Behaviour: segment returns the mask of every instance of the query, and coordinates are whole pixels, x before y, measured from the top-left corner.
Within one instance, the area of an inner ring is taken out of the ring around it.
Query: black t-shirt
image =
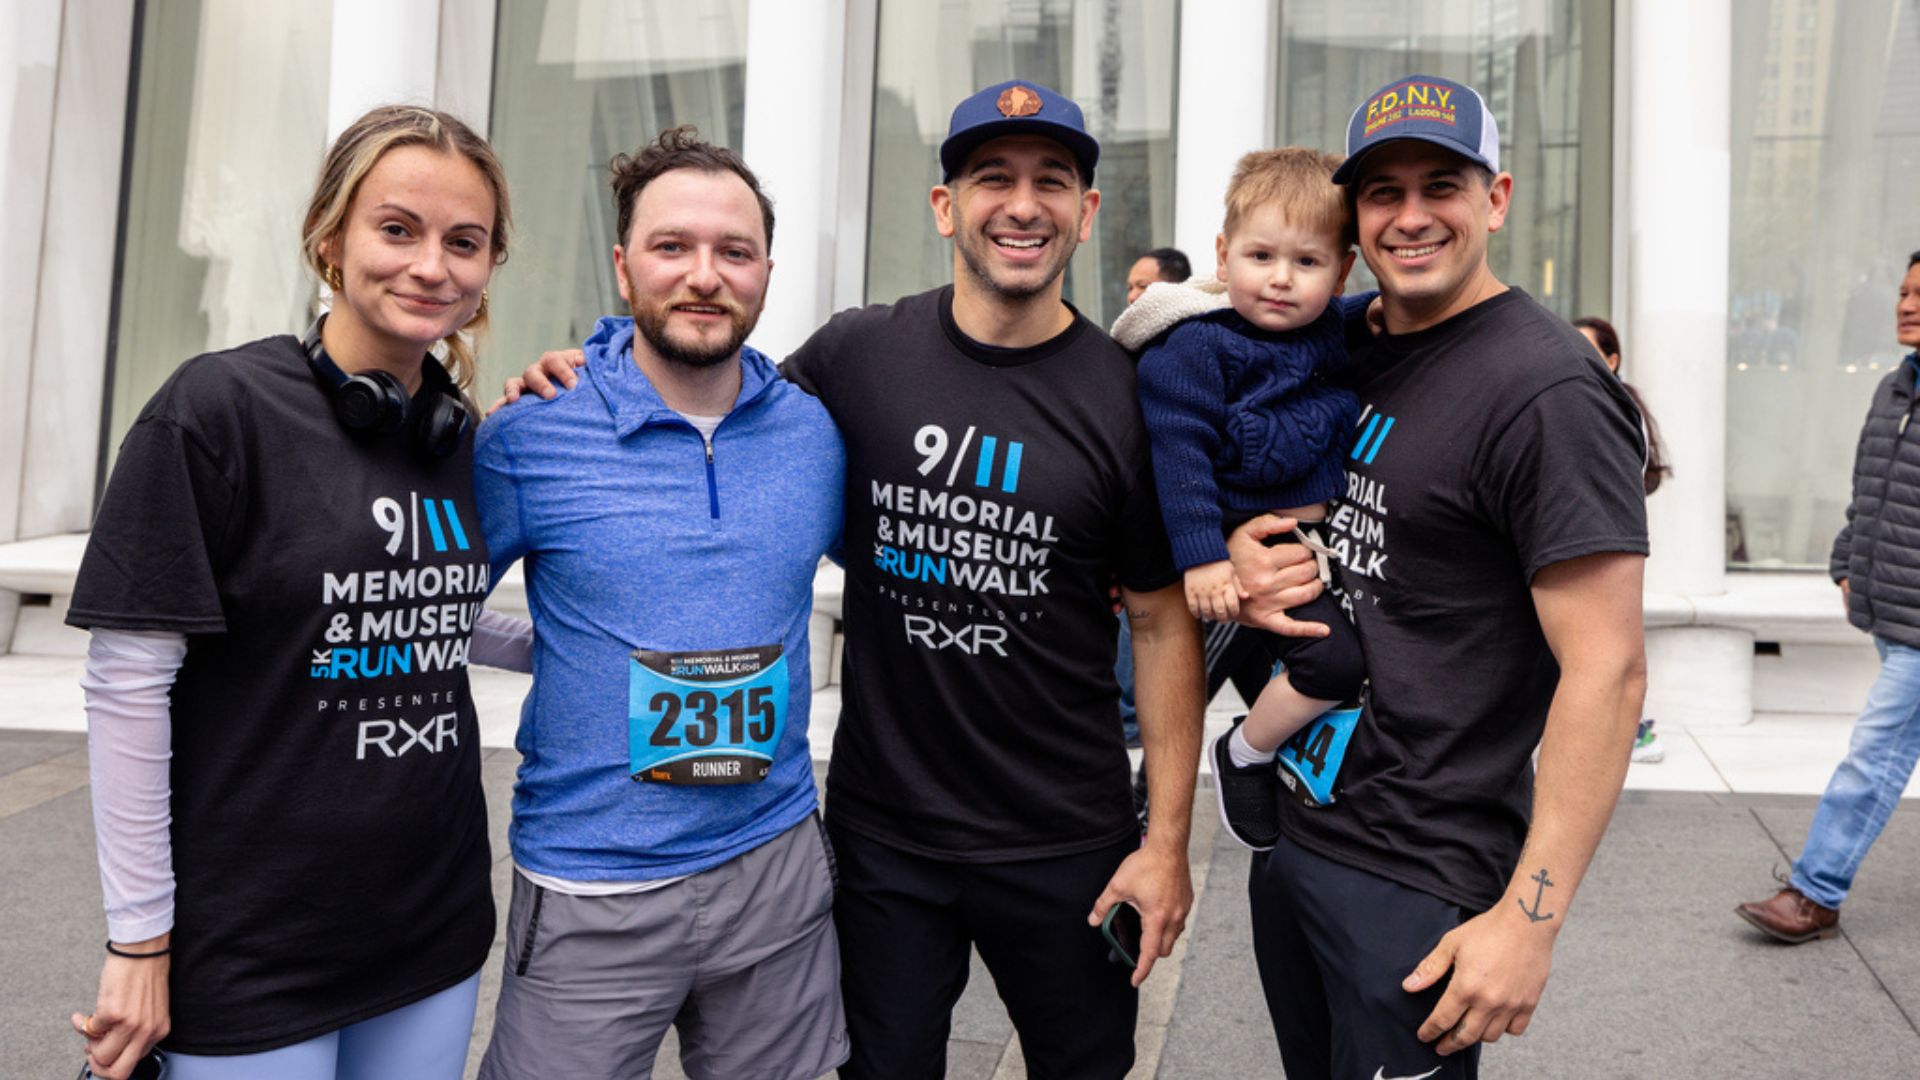
[[[471,623],[487,592],[488,558],[471,497],[471,441],[443,460],[422,460],[403,434],[358,439],[340,427],[295,338],[280,336],[188,361],[155,394],[126,436],[81,567],[68,619],[76,627],[176,631],[188,635],[188,652],[171,694],[173,866],[176,878],[169,1047],[187,1053],[251,1053],[288,1045],[415,1001],[463,980],[484,963],[495,927],[477,729],[465,668]]]
[[[1077,313],[1070,327],[1046,343],[1023,349],[988,348],[964,336],[952,320],[950,287],[836,316],[787,360],[786,375],[823,400],[842,432],[847,448],[844,690],[828,779],[828,811],[841,825],[888,845],[930,856],[989,862],[1093,850],[1134,829],[1113,672],[1115,637],[1107,586],[1116,577],[1131,590],[1150,591],[1177,581],[1158,511],[1131,360],[1111,339]]]
[[[1381,338],[1357,362],[1362,413],[1348,463],[1348,493],[1329,523],[1371,680],[1366,710],[1346,756],[1337,802],[1308,810],[1284,800],[1283,827],[1301,846],[1478,911],[1497,903],[1518,860],[1529,822],[1533,787],[1530,756],[1541,736],[1559,672],[1537,620],[1529,585],[1550,564],[1601,552],[1647,553],[1639,414],[1578,332],[1514,288],[1425,331]]]

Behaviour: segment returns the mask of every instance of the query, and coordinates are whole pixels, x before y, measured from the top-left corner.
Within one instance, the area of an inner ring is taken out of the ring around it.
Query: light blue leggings
[[[169,1080],[365,1080],[461,1080],[472,1033],[480,975],[476,974],[465,981],[425,999],[304,1042],[263,1053],[234,1056],[169,1055]]]

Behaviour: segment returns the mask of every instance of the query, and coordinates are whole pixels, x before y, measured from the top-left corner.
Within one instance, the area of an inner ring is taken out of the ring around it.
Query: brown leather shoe
[[[1811,900],[1798,890],[1790,886],[1780,890],[1768,900],[1739,904],[1734,911],[1746,921],[1770,936],[1784,943],[1797,944],[1820,938],[1831,938],[1838,934],[1839,910],[1823,906]]]

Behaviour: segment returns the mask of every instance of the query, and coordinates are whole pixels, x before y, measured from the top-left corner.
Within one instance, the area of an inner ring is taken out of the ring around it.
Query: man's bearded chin
[[[669,337],[667,325],[672,309],[655,307],[644,312],[635,308],[633,313],[637,329],[656,355],[666,361],[694,368],[704,368],[720,364],[735,356],[757,323],[759,312],[730,311],[733,332],[720,343],[712,346],[686,345]]]
[[[1033,284],[1010,284],[1002,282],[994,277],[990,269],[969,246],[960,244],[959,248],[965,268],[973,280],[984,289],[1011,301],[1026,301],[1044,292],[1058,275]]]

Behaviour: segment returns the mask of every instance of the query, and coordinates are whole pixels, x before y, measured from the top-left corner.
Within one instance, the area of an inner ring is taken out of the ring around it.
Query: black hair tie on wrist
[[[105,945],[106,951],[112,955],[125,958],[143,959],[163,957],[170,954],[170,946],[149,952],[129,952],[118,947],[109,939]]]

